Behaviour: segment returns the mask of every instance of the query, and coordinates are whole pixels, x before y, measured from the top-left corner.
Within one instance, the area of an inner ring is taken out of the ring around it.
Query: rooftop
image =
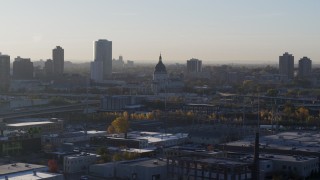
[[[3,175],[15,173],[27,171],[31,171],[33,170],[42,168],[46,168],[46,166],[33,164],[17,163],[13,163],[15,164],[11,164],[1,165],[0,168],[0,175]]]
[[[260,147],[266,149],[292,150],[298,151],[309,152],[320,152],[320,133],[316,132],[284,132],[274,135],[272,135],[260,137]],[[228,146],[249,147],[253,147],[254,143],[254,137],[250,137],[243,140],[236,141],[225,144]]]
[[[132,166],[136,166],[151,167],[166,166],[167,164],[166,160],[160,159],[150,159],[145,158],[136,160],[131,161],[127,161],[120,164],[124,164]]]
[[[51,124],[55,122],[47,121],[40,121],[38,122],[27,122],[17,123],[7,124],[6,126],[11,127],[15,127],[30,126],[40,125],[47,124]]]
[[[7,176],[9,177],[9,180],[34,180],[47,179],[52,178],[58,176],[63,176],[60,174],[54,174],[46,172],[37,172],[36,175],[33,175],[33,172],[28,172],[30,173],[20,173],[9,176],[11,175]]]

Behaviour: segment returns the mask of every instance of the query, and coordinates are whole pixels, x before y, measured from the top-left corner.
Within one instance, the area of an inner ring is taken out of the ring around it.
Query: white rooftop
[[[35,180],[46,179],[55,177],[59,176],[63,176],[60,174],[55,174],[44,172],[36,172],[36,175],[33,175],[33,172],[28,172],[30,173],[19,173],[11,175],[8,175],[8,179],[11,180]]]
[[[5,126],[12,127],[16,127],[29,126],[40,125],[47,124],[51,124],[55,122],[47,121],[41,121],[39,122],[26,122],[18,123],[8,124]]]

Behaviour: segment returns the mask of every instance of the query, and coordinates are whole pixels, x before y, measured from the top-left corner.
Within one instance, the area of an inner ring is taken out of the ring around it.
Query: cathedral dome
[[[162,63],[162,58],[160,53],[159,60],[158,64],[155,66],[155,70],[154,73],[167,73],[165,65]]]

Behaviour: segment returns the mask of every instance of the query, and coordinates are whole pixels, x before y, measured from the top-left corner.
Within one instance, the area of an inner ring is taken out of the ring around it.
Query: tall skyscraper
[[[64,70],[64,49],[62,47],[58,46],[56,46],[56,47],[52,52],[53,68],[54,75],[58,76],[63,74]]]
[[[6,55],[2,55],[0,52],[0,91],[7,91],[9,89],[10,81],[10,56]]]
[[[187,72],[190,73],[195,73],[202,72],[202,61],[197,59],[191,58],[193,59],[187,60]]]
[[[112,73],[112,41],[104,40],[106,39],[101,39],[99,40],[94,42],[94,62],[102,62],[103,66],[102,70],[103,74],[103,79],[107,79],[111,77]]]
[[[312,66],[312,62],[308,57],[304,57],[300,59],[299,62],[299,74],[298,72],[299,77],[305,78],[306,77],[310,77],[311,75]]]
[[[287,52],[282,55],[284,56],[279,56],[279,73],[280,75],[284,75],[288,77],[288,79],[293,79],[294,77],[294,57],[293,55],[288,53],[289,52]]]
[[[34,69],[33,64],[29,58],[22,58],[18,56],[14,61],[13,64],[13,78],[15,79],[24,80],[29,79],[33,79],[33,77]]]

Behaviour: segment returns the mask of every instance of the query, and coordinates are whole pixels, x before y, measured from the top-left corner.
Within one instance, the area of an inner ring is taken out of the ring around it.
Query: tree
[[[309,115],[309,110],[304,107],[299,107],[296,112],[296,115],[298,119],[302,122],[302,121],[307,119]]]
[[[58,165],[56,160],[52,159],[48,161],[48,164],[49,172],[54,173],[58,172]]]
[[[116,133],[125,133],[125,139],[127,136],[127,132],[129,128],[129,124],[128,119],[122,116],[123,117],[117,117],[111,124],[113,127]]]
[[[111,125],[109,125],[107,129],[107,132],[110,134],[114,134],[115,132],[115,128]]]

